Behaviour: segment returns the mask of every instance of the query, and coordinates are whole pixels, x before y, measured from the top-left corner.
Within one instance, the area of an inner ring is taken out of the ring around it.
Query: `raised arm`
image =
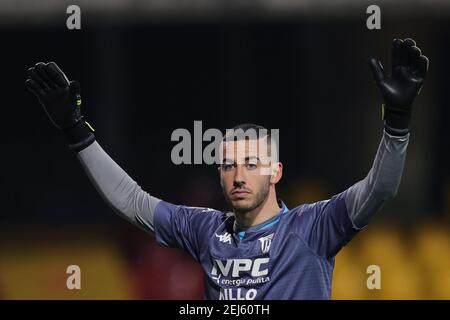
[[[105,201],[120,215],[129,221],[147,231],[154,231],[154,218],[155,208],[160,200],[151,196],[140,188],[134,180],[130,178],[122,168],[114,162],[95,140],[92,128],[84,119],[81,113],[81,100],[79,83],[73,81],[69,82],[65,75],[53,61],[49,63],[39,63],[27,70],[29,78],[26,82],[26,87],[36,95],[53,124],[64,133],[69,143],[69,147],[76,152],[77,156],[90,179]]]
[[[371,218],[387,201],[395,196],[399,186],[403,170],[409,138],[409,128],[412,111],[412,107],[414,100],[421,90],[428,68],[428,59],[423,55],[413,39],[394,39],[392,54],[392,70],[390,75],[386,75],[380,61],[374,58],[369,60],[369,65],[384,102],[382,107],[385,124],[384,133],[372,166],[367,176],[347,190],[345,201],[350,218],[356,227],[363,227],[368,224]]]
[[[149,232],[154,232],[154,215],[156,206],[161,200],[150,195],[146,192],[103,150],[96,141],[79,152],[77,156],[91,181],[104,200],[114,211],[127,220]]]
[[[382,138],[371,169],[366,177],[349,188],[346,192],[345,201],[349,216],[355,226],[361,228],[367,225],[374,214],[380,210],[385,203],[396,195],[400,183],[406,156],[406,151],[409,140],[409,133],[399,137],[391,135],[384,130]]]

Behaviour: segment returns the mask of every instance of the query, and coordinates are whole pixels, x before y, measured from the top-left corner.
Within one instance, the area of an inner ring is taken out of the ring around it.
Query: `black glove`
[[[398,39],[394,39],[392,53],[392,70],[389,76],[385,74],[382,64],[378,59],[372,58],[368,61],[376,83],[380,91],[384,101],[383,108],[383,118],[385,122],[387,130],[391,130],[391,133],[395,134],[408,132],[412,111],[412,107],[414,100],[419,93],[423,84],[428,68],[429,62],[427,57],[421,54],[421,50],[416,45],[415,41],[409,38],[404,40]]]
[[[79,83],[75,81],[70,82],[65,75],[54,62],[44,63],[40,62],[35,65],[35,67],[29,68],[27,72],[29,77],[25,83],[26,87],[35,94],[53,124],[64,132],[69,142],[71,149],[79,150],[92,143],[95,139],[90,126],[84,119],[81,113],[81,100]]]

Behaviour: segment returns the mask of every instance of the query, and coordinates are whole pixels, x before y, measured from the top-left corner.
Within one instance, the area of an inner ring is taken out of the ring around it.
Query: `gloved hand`
[[[421,54],[421,50],[417,47],[415,41],[409,38],[404,40],[398,39],[394,39],[392,53],[392,70],[390,75],[387,76],[380,61],[374,58],[369,59],[369,65],[384,102],[383,107],[383,118],[386,122],[388,129],[392,129],[397,132],[408,132],[412,111],[412,106],[415,98],[419,94],[425,78],[428,68],[429,62],[427,57]]]
[[[70,147],[76,150],[89,144],[94,141],[93,130],[87,122],[85,122],[80,110],[81,104],[80,87],[78,82],[74,81],[69,81],[66,76],[54,62],[44,63],[40,62],[26,71],[29,77],[25,83],[26,87],[35,94],[53,124],[64,132],[69,141]]]

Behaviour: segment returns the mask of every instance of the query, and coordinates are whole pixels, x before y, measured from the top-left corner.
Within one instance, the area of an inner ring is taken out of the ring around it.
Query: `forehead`
[[[221,159],[233,159],[231,160],[240,159],[244,159],[248,157],[257,157],[259,158],[267,156],[268,152],[267,138],[262,138],[260,139],[249,139],[233,141],[223,141],[221,149],[222,155]]]

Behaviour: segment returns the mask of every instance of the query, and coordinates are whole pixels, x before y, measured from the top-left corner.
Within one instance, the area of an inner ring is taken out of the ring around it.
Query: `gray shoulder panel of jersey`
[[[376,212],[380,210],[387,201],[395,196],[399,187],[406,157],[406,152],[410,134],[409,133],[403,136],[394,136],[390,135],[384,130],[383,135],[380,143],[371,169],[366,177],[347,189],[345,201],[349,216],[355,226],[359,228],[365,227]]]
[[[143,190],[101,147],[96,141],[89,146],[78,153],[77,156],[89,178],[104,200],[118,214],[127,220],[148,232],[154,232],[154,226],[153,219],[156,206],[161,200],[152,196]]]

